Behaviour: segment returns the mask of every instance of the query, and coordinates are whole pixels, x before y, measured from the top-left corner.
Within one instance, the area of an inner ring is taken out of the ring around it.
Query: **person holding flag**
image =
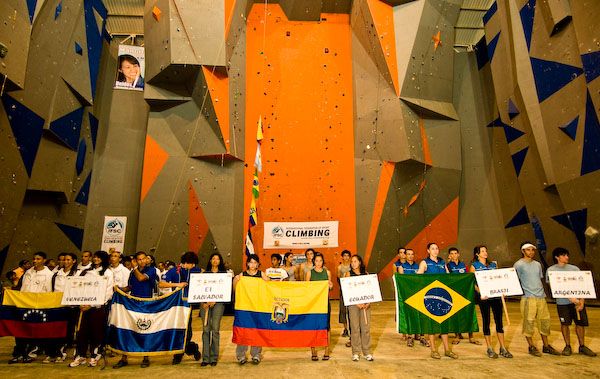
[[[464,262],[460,260],[460,253],[457,247],[450,247],[448,250],[448,256],[447,269],[450,274],[462,274],[468,272],[467,268]],[[481,342],[473,338],[473,333],[471,332],[468,334],[469,338],[469,342],[476,345],[481,345]],[[452,344],[459,344],[461,339],[463,339],[462,333],[456,333],[455,338],[452,342]]]
[[[439,246],[435,243],[428,243],[427,248],[427,252],[428,256],[419,264],[419,269],[416,274],[448,274],[448,269],[443,259],[439,257]],[[453,359],[457,359],[458,355],[453,352],[449,347],[448,338],[448,334],[440,334],[444,348],[444,355]],[[431,357],[434,359],[442,359],[436,348],[435,343],[435,335],[431,334],[429,336],[429,340],[431,352]]]
[[[405,262],[401,263],[396,269],[399,274],[403,274],[412,275],[416,274],[419,268],[419,264],[414,261],[414,252],[412,248],[401,248],[404,250],[405,258]],[[430,347],[430,345],[426,338],[422,334],[420,335],[414,334],[416,335],[409,335],[407,338],[407,347],[413,347],[415,339],[419,341],[422,345],[426,347]]]
[[[333,284],[331,280],[331,274],[329,270],[325,267],[324,257],[322,253],[318,252],[314,252],[314,257],[312,258],[313,268],[307,273],[305,277],[305,281],[323,281],[327,280],[329,284],[329,290],[333,289]],[[323,354],[322,360],[329,360],[330,356],[329,357],[330,351],[329,345],[330,337],[330,319],[331,307],[328,300],[327,331],[327,336],[328,344],[325,349],[324,356]],[[311,359],[314,361],[318,360],[316,348],[311,346],[311,351],[312,355]]]

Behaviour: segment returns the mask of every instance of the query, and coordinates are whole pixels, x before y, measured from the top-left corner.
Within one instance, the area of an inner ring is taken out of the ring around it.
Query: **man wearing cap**
[[[521,299],[520,308],[523,319],[523,325],[522,332],[525,336],[529,346],[528,350],[529,354],[539,357],[542,355],[533,343],[533,336],[535,324],[538,325],[543,345],[543,353],[555,355],[561,354],[548,343],[548,337],[550,333],[550,315],[546,301],[546,295],[543,286],[543,274],[541,264],[537,261],[533,259],[537,250],[536,246],[528,242],[524,242],[521,247],[521,252],[523,257],[513,264],[519,278],[524,293]]]

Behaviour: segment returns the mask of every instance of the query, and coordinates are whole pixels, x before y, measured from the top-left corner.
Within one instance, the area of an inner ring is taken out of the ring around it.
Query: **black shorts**
[[[575,304],[569,304],[567,305],[557,305],[557,309],[559,318],[562,325],[571,325],[574,320],[575,325],[586,327],[589,325],[585,306],[579,313],[579,321],[577,315]]]

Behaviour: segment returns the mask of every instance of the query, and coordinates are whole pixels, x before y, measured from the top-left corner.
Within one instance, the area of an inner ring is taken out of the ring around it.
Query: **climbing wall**
[[[487,121],[492,138],[492,160],[496,171],[500,196],[500,207],[509,243],[513,250],[524,237],[537,241],[540,248],[540,259],[544,265],[552,265],[551,250],[558,246],[564,246],[571,251],[571,262],[589,267],[599,264],[597,237],[586,240],[585,232],[588,227],[598,229],[600,218],[600,208],[597,201],[600,176],[600,126],[598,119],[600,104],[600,45],[597,40],[600,28],[595,20],[600,16],[600,3],[592,1],[521,0],[495,2],[485,16],[485,39],[478,45],[478,60],[480,68],[491,70],[495,100],[495,115]]]

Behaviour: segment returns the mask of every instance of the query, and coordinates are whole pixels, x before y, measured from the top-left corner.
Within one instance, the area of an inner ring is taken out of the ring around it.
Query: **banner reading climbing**
[[[326,346],[328,342],[327,334],[328,322],[328,281],[300,282],[267,282],[258,278],[242,277],[236,287],[235,298],[235,315],[233,327],[233,343],[250,346],[281,347],[307,347]]]
[[[470,332],[478,332],[478,327],[474,299],[474,291],[475,278],[472,273],[465,274],[407,275],[395,274],[394,281],[396,290],[397,328],[398,332],[409,334],[440,334]]]

